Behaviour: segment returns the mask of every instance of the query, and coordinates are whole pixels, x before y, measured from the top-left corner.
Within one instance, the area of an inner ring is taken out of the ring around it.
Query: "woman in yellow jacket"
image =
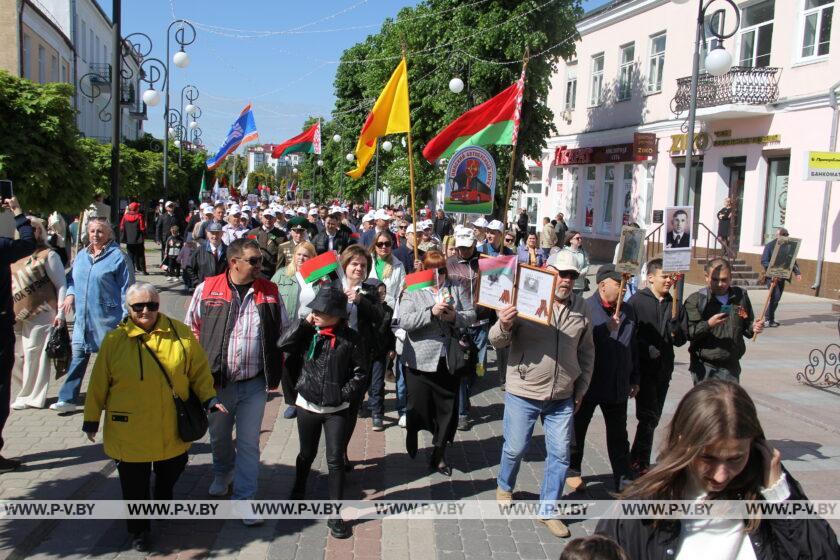
[[[170,388],[164,375],[168,375],[177,394],[186,402],[191,388],[209,411],[228,412],[217,401],[207,357],[188,327],[182,323],[159,313],[159,297],[154,285],[138,282],[129,288],[126,295],[129,316],[117,328],[106,335],[95,362],[86,397],[83,430],[92,442],[99,429],[100,417],[105,412],[103,441],[106,454],[116,460],[124,500],[149,500],[150,471],[155,471],[154,500],[172,500],[174,485],[185,468],[190,443],[182,441],[179,436],[174,402]],[[145,519],[129,519],[127,528],[133,535],[133,547],[140,552],[149,549],[150,520]],[[167,370],[164,374],[159,363]]]

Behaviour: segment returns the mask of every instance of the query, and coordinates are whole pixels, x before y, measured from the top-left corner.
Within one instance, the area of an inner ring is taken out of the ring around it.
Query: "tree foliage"
[[[94,183],[91,166],[83,145],[79,143],[74,111],[70,102],[73,90],[71,85],[60,83],[39,84],[13,76],[0,70],[0,129],[4,130],[0,138],[0,178],[14,181],[15,192],[24,208],[34,211],[45,212],[56,210],[76,213],[92,200]]]
[[[493,0],[477,3],[473,0],[426,0],[415,7],[401,10],[396,20],[386,20],[380,31],[345,51],[335,79],[336,104],[332,120],[324,129],[324,174],[327,178],[327,195],[336,195],[340,189],[350,198],[361,199],[373,191],[375,178],[374,161],[370,164],[364,176],[356,181],[340,176],[351,167],[343,158],[354,146],[366,116],[397,64],[404,44],[407,51],[416,189],[419,201],[426,200],[443,178],[441,169],[422,158],[421,152],[426,142],[466,110],[501,92],[519,78],[526,49],[534,56],[529,59],[517,155],[540,159],[547,138],[556,133],[553,113],[545,104],[550,86],[550,79],[561,57],[568,58],[574,55],[577,36],[575,23],[582,13],[579,0]],[[396,195],[407,195],[409,188],[406,150],[397,138],[389,138],[395,147],[391,153],[380,152],[380,178]],[[503,193],[511,150],[503,146],[491,148],[500,172],[498,194]],[[464,93],[454,94],[448,90],[448,81],[455,76],[461,77],[468,86]],[[343,137],[339,145],[333,143],[326,130],[336,131]],[[526,170],[518,166],[516,180],[526,180]]]

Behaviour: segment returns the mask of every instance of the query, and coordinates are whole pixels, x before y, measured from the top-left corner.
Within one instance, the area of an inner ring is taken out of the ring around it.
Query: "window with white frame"
[[[645,221],[648,225],[652,223],[653,207],[654,185],[656,163],[647,163],[645,166],[646,173],[645,174]]]
[[[591,73],[590,106],[596,106],[601,104],[603,100],[603,84],[604,62],[604,53],[599,53],[601,54],[594,55],[591,60]]]
[[[83,60],[86,56],[87,51],[86,50],[86,41],[87,33],[86,22],[83,20],[81,20],[81,32],[80,37],[81,47],[79,51]]]
[[[31,55],[31,40],[28,34],[23,34],[23,54],[22,77],[26,79],[31,79],[30,59]]]
[[[46,52],[43,46],[39,45],[38,50],[38,81],[42,84],[46,83]]]
[[[570,69],[567,73],[564,109],[571,111],[575,110],[576,100],[576,95],[577,83],[576,70]]]
[[[51,55],[50,72],[50,81],[57,82],[59,78],[58,77],[59,70],[58,63],[58,57],[55,55]]]
[[[617,98],[619,101],[631,99],[632,94],[632,85],[635,50],[634,42],[620,47],[620,53],[619,60],[620,60]]]
[[[834,0],[804,0],[802,40],[800,55],[802,59],[813,58],[828,55],[829,51]]]
[[[567,182],[565,207],[565,220],[569,227],[577,227],[577,201],[579,178],[579,167],[567,167],[566,172]]]
[[[741,20],[741,28],[739,36],[739,66],[752,67],[766,67],[770,65],[770,58],[773,30],[774,8],[775,0],[765,0],[761,2],[753,4],[742,9]]]
[[[648,93],[655,93],[662,91],[662,84],[664,69],[666,41],[666,32],[650,37],[650,51],[648,75],[647,88]]]

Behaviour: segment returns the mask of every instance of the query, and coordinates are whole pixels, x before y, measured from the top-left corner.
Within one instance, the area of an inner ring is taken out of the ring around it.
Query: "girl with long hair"
[[[770,502],[807,499],[799,485],[781,464],[781,454],[766,441],[753,401],[740,385],[722,380],[712,380],[698,384],[685,395],[677,407],[656,466],[625,489],[619,497],[630,500],[764,500]],[[840,558],[840,548],[833,530],[825,521],[810,519],[753,519],[747,521],[728,519],[671,520],[605,519],[599,523],[597,531],[612,538],[625,549],[632,560],[655,559],[672,557],[680,560],[721,558],[737,560],[788,558]]]

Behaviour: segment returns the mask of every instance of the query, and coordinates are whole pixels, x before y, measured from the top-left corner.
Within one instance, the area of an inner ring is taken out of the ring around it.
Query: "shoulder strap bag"
[[[189,442],[201,439],[207,431],[209,425],[207,415],[201,402],[193,390],[189,388],[189,398],[184,402],[175,391],[172,382],[163,365],[149,346],[145,342],[140,341],[156,362],[171,390],[176,411],[178,431],[182,441]],[[186,358],[186,350],[170,318],[169,322],[173,333],[184,351]]]

